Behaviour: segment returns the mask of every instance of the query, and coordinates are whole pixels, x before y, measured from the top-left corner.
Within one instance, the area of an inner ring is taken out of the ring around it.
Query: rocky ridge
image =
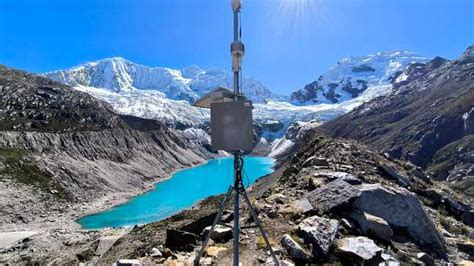
[[[32,75],[26,72],[16,70],[0,65],[0,119],[2,122],[0,125],[0,130],[35,131],[53,131],[57,132],[66,131],[91,131],[105,129],[125,127],[117,115],[112,112],[110,105],[97,100],[93,97],[85,93],[77,92],[72,92],[70,87],[55,81],[38,76]]]
[[[473,212],[472,205],[460,194],[429,179],[412,164],[394,160],[353,141],[336,140],[312,133],[308,133],[297,151],[282,159],[276,172],[259,180],[251,189],[251,198],[269,234],[270,240],[282,265],[305,264],[303,263],[358,265],[386,263],[391,265],[456,262],[461,264],[472,260]],[[192,262],[215,213],[222,196],[205,199],[194,207],[166,220],[133,228],[102,255],[98,256],[93,245],[83,245],[81,249],[89,249],[92,255],[83,261],[91,260],[100,263],[109,264],[121,259],[134,259],[143,264],[160,264],[169,265]],[[254,229],[248,229],[241,236],[241,260],[243,264],[272,264],[262,239]],[[231,264],[231,241],[227,238],[216,238],[211,243],[201,263]],[[242,208],[241,224],[245,225],[251,223],[249,210]],[[234,219],[229,205],[222,222],[231,224]],[[75,257],[69,256],[66,261],[78,261]],[[220,235],[228,234],[230,229],[223,229]]]
[[[391,157],[410,161],[428,171],[431,177],[438,180],[455,181],[472,180],[473,164],[472,136],[474,132],[474,118],[472,114],[474,109],[474,80],[473,47],[471,45],[459,59],[451,61],[438,57],[425,64],[412,64],[403,72],[397,74],[393,80],[393,92],[386,96],[377,98],[363,105],[335,120],[321,126],[321,131],[333,137],[350,138],[366,143],[373,148],[383,152],[387,152]]]
[[[70,87],[45,78],[1,66],[0,71],[0,88],[2,92],[0,99],[0,231],[37,230],[36,234],[28,238],[25,244],[35,250],[34,255],[40,262],[43,255],[49,251],[62,246],[71,247],[76,240],[80,242],[103,233],[83,233],[73,221],[82,215],[109,207],[125,201],[130,197],[152,188],[153,183],[168,177],[172,171],[204,162],[208,158],[215,156],[198,142],[164,126],[161,122],[116,114],[111,111],[109,105],[87,94],[79,92]],[[25,247],[15,246],[5,249],[0,244],[0,263],[23,252]]]

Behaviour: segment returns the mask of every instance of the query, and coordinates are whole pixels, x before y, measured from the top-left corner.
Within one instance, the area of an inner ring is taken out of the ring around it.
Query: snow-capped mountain
[[[120,57],[114,57],[88,63],[65,70],[60,70],[46,73],[45,76],[72,86],[80,86],[100,88],[119,93],[126,92],[134,92],[138,90],[153,90],[161,92],[169,99],[178,100],[185,100],[191,102],[218,86],[223,86],[231,88],[231,73],[225,70],[217,68],[202,69],[195,65],[180,70],[162,67],[150,67],[134,63]],[[255,102],[264,102],[270,99],[277,99],[280,97],[275,95],[264,86],[261,82],[249,77],[244,77],[242,83],[243,91],[249,99]]]
[[[372,55],[349,57],[344,58],[317,79],[291,95],[291,102],[300,105],[311,105],[323,103],[340,103],[358,97],[371,86],[389,85],[393,77],[396,73],[404,70],[408,64],[413,62],[422,63],[427,62],[429,59],[408,51],[398,51],[394,52],[380,52]]]
[[[85,64],[68,70],[60,70],[44,74],[45,76],[70,85],[76,89],[90,94],[111,104],[114,110],[118,113],[159,120],[177,129],[182,130],[185,136],[202,139],[203,143],[208,143],[209,137],[206,132],[209,119],[209,111],[194,107],[189,103],[217,86],[231,87],[231,75],[223,69],[213,68],[204,70],[195,65],[180,70],[158,67],[153,68],[135,64],[122,58],[111,58]],[[314,125],[334,119],[375,98],[390,93],[392,89],[391,78],[395,78],[412,62],[426,62],[427,59],[408,52],[395,52],[391,53],[378,53],[374,55],[344,58],[316,81],[299,91],[292,94],[292,103],[283,97],[274,94],[260,82],[251,78],[245,78],[243,82],[244,94],[254,102],[254,116],[258,133],[264,143],[271,146],[269,152],[275,156],[285,149],[292,146],[294,141],[286,135],[289,128],[298,129],[307,122],[312,121],[307,125]]]
[[[169,126],[176,128],[182,128],[201,127],[209,118],[209,114],[208,110],[191,106],[189,102],[182,100],[173,100],[168,98],[161,92],[153,90],[138,90],[118,92],[114,92],[104,89],[79,85],[73,88],[87,93],[112,105],[113,109],[120,114],[131,115],[144,118],[160,120]]]

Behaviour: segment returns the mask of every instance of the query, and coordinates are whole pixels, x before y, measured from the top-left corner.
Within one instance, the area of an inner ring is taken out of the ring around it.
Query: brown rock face
[[[472,47],[458,60],[450,61],[440,58],[434,58],[430,63],[412,65],[402,74],[405,79],[394,79],[394,91],[389,95],[372,100],[347,114],[335,120],[321,126],[320,130],[333,137],[351,138],[363,142],[377,150],[388,153],[395,158],[399,158],[410,161],[423,168],[429,167],[438,152],[446,146],[465,137],[473,134],[472,127],[472,111],[474,100],[474,64],[469,63],[472,58]],[[444,157],[444,164],[438,163],[441,157],[437,156],[438,167],[431,169],[435,178],[444,179],[460,165],[466,164],[466,160],[460,159],[454,160],[454,156]]]

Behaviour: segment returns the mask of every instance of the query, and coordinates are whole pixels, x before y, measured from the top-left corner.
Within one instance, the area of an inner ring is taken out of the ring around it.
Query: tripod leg
[[[216,215],[210,230],[207,235],[197,256],[194,261],[194,265],[197,266],[199,265],[199,262],[204,252],[210,238],[215,229],[215,228],[221,217],[227,201],[232,193],[234,189],[232,186],[231,186],[225,196],[221,204],[218,212]]]
[[[239,218],[240,220],[239,213],[239,196],[238,187],[236,187],[234,197],[234,216],[233,237],[233,265],[235,266],[239,266],[239,245],[240,235]]]
[[[245,188],[242,193],[243,196],[249,208],[255,223],[256,223],[262,236],[263,237],[268,250],[269,250],[275,264],[279,266],[279,262],[270,244],[265,231],[251,203],[245,190]]]

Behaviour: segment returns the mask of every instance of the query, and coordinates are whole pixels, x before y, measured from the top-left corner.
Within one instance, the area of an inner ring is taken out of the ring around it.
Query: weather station
[[[205,108],[210,108],[211,132],[211,146],[214,151],[224,150],[232,154],[234,158],[234,166],[233,170],[234,180],[226,193],[211,227],[194,262],[195,265],[198,265],[213,232],[218,224],[225,226],[230,226],[219,222],[228,201],[233,197],[233,210],[234,216],[232,230],[233,228],[233,266],[239,266],[239,239],[241,230],[253,228],[258,228],[265,242],[267,248],[275,264],[279,265],[278,260],[270,244],[263,226],[256,213],[247,194],[242,178],[244,162],[244,156],[252,151],[254,146],[253,139],[253,129],[252,102],[246,99],[241,89],[242,71],[242,62],[245,52],[245,46],[241,39],[241,31],[240,16],[242,5],[242,0],[232,0],[231,3],[233,14],[233,41],[231,44],[230,49],[232,60],[233,84],[233,91],[222,87],[217,88],[202,97],[195,102],[194,106]],[[239,223],[240,195],[251,212],[254,224],[243,226],[241,227]]]

